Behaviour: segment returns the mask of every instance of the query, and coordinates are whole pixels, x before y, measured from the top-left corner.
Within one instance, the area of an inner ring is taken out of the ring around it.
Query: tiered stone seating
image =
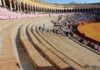
[[[96,56],[94,53],[90,52],[89,54],[93,55],[94,55],[97,57],[95,59],[95,57],[91,59],[91,58],[90,56],[90,60],[84,59],[89,56],[88,55],[88,54],[85,54],[84,53],[84,52],[83,51],[84,51],[87,52],[87,49],[84,50],[82,51],[82,49],[81,51],[78,49],[81,49],[80,46],[77,44],[71,41],[67,38],[64,37],[60,35],[57,35],[51,32],[45,33],[47,32],[40,32],[38,29],[38,25],[40,24],[34,24],[36,25],[29,24],[29,25],[26,30],[26,37],[28,38],[23,38],[25,34],[25,32],[24,34],[22,30],[22,34],[23,33],[22,37],[24,42],[23,41],[24,46],[24,47],[28,52],[27,51],[28,55],[30,53],[31,56],[30,57],[34,59],[32,59],[33,61],[33,66],[35,66],[36,69],[40,68],[41,69],[46,69],[49,67],[47,66],[46,68],[43,66],[42,68],[41,63],[43,62],[39,61],[40,62],[40,66],[38,65],[38,61],[37,63],[36,61],[37,65],[36,64],[34,65],[35,62],[34,62],[35,60],[33,54],[36,51],[32,52],[32,50],[32,48],[27,48],[30,46],[34,48],[35,51],[36,49],[38,54],[34,54],[34,55],[38,55],[39,54],[40,56],[44,56],[42,57],[51,64],[51,65],[50,69],[52,70],[53,67],[53,69],[62,70],[70,70],[68,69],[76,70],[74,69],[79,70],[83,70],[88,69],[88,68],[93,66],[96,65],[98,66],[98,63],[91,62],[93,61],[91,60],[96,60],[97,62],[98,56]],[[37,60],[39,56],[36,56],[38,57],[35,57]],[[73,46],[74,43],[75,45],[75,47],[71,47]],[[81,54],[80,54],[81,53],[83,53],[83,57]],[[31,49],[31,50],[29,50],[27,49]],[[72,50],[77,50],[75,51]],[[25,30],[24,28],[23,30]],[[79,51],[80,53],[78,53]]]
[[[66,43],[62,42],[62,39],[57,38],[54,36],[51,35],[51,36],[49,36],[50,35],[50,33],[47,34],[45,33],[43,35],[46,35],[46,36],[44,36],[45,38],[49,37],[47,40],[48,42],[51,43],[51,45],[53,45],[54,48],[57,49],[59,52],[61,52],[63,55],[65,55],[64,57],[66,58],[66,56],[69,58],[70,57],[71,58],[70,60],[72,59],[76,61],[76,64],[79,64],[80,66],[84,67],[85,64],[79,60],[79,58],[75,58],[75,56],[67,51],[71,51],[69,49],[67,49],[67,46],[69,46],[70,47],[71,45],[67,44],[67,42]],[[54,40],[53,41],[50,38],[53,38]],[[69,55],[66,55],[66,54],[69,54]],[[61,42],[59,43],[59,41]],[[46,36],[48,36],[46,37]],[[61,44],[61,43],[63,43]],[[65,46],[66,46],[66,47]],[[73,56],[72,55],[73,55]],[[74,56],[74,57],[73,56]]]
[[[40,39],[38,37],[40,36],[38,36],[34,29],[34,33],[32,34],[32,32],[31,31],[28,31],[31,38],[32,40],[34,45],[35,44],[36,47],[40,51],[40,53],[42,53],[42,55],[50,62],[59,70],[60,69],[61,70],[73,69],[66,63],[58,57],[57,57],[57,55],[54,54],[53,52],[52,52],[49,49],[47,49],[47,47],[44,46],[43,44],[41,44]],[[34,34],[34,35],[33,35]]]
[[[60,35],[55,34],[50,32],[51,33],[40,32],[42,33],[36,32],[42,35],[43,34],[44,36],[45,37],[42,36],[43,38],[51,44],[55,44],[55,48],[60,51],[60,52],[64,54],[76,62],[80,65],[84,67],[84,68],[88,65],[90,67],[94,66],[95,65],[99,65],[97,64],[99,63],[95,64],[96,63],[91,61],[93,60],[97,60],[97,58],[93,57],[88,57],[91,53],[91,55],[95,55],[95,53],[91,52],[85,48],[82,47],[81,49],[81,46],[75,43],[69,39]],[[88,52],[86,55],[85,52]],[[89,58],[89,60],[87,59],[85,58]],[[79,49],[81,50],[78,50]]]
[[[40,54],[29,41],[26,35],[24,34],[26,34],[25,31],[27,29],[23,28],[25,29],[21,29],[20,32],[20,38],[22,42],[24,45],[24,47],[29,55],[33,64],[34,68],[37,70],[55,70],[55,69],[47,60],[46,61],[44,57],[40,55]]]
[[[62,59],[73,67],[77,69],[78,70],[84,70],[84,66],[83,66],[80,64],[74,61],[66,55],[64,53],[66,52],[61,48],[65,45],[62,41],[61,43],[63,44],[59,44],[59,41],[62,39],[58,40],[57,38],[54,38],[56,37],[49,33],[44,32],[46,33],[42,32],[40,32],[37,28],[37,32],[48,44],[47,48],[48,48],[52,51],[58,56]],[[53,38],[53,42],[52,40]],[[65,47],[64,49],[66,49]]]

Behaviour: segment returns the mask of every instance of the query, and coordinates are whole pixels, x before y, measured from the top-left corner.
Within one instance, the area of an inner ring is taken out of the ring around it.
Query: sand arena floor
[[[78,29],[80,33],[84,33],[85,35],[86,36],[93,39],[94,40],[99,41],[100,43],[100,22],[98,23],[92,23],[83,25],[79,25],[78,28]]]

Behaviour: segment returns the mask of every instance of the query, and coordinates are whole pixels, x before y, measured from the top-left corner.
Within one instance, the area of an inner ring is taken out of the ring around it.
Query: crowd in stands
[[[51,21],[54,26],[53,29],[51,29],[52,32],[63,35],[63,36],[70,37],[76,40],[82,44],[84,44],[84,45],[94,49],[100,51],[100,42],[93,42],[87,39],[86,39],[84,34],[80,35],[78,33],[77,26],[80,24],[84,24],[86,22],[91,22],[96,21],[95,16],[97,15],[93,14],[81,13],[77,14],[70,14],[66,16],[61,16],[63,15],[57,16],[59,17],[55,20],[53,20]],[[42,31],[46,30],[47,31],[48,31],[46,27],[45,26],[44,24],[43,26],[39,28],[40,30],[42,27]]]

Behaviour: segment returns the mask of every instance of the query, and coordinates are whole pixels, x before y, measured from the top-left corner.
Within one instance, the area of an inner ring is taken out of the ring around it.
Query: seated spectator
[[[41,26],[40,25],[38,29],[41,30]]]
[[[94,49],[94,43],[91,42],[90,47]]]
[[[100,41],[98,44],[98,51],[100,51]]]
[[[98,48],[98,43],[94,45],[94,49],[97,50]]]
[[[91,46],[91,42],[89,41],[87,41],[87,46]]]

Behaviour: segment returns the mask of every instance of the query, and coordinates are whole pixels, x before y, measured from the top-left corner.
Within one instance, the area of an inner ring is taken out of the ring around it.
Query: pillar
[[[5,0],[2,0],[3,2],[2,6],[5,7],[6,7]]]
[[[11,12],[12,10],[12,0],[9,0],[9,6],[10,4],[9,8]]]
[[[18,1],[16,4],[17,12],[19,12],[20,11]]]
[[[14,6],[14,10],[15,12],[17,7],[16,6],[16,1],[14,0],[13,2]]]
[[[36,12],[36,6],[34,6],[34,15]]]
[[[30,12],[30,5],[27,6],[28,12],[29,14]]]
[[[17,5],[19,5],[19,12],[21,12],[22,13],[21,2]]]
[[[29,9],[30,7],[29,12],[31,13],[32,12],[31,7],[31,5],[29,5]]]
[[[18,7],[17,11],[20,12],[21,10],[21,5],[18,1],[17,3],[17,9]]]
[[[32,13],[34,13],[34,6],[32,4]]]
[[[23,3],[23,10],[24,14],[26,11],[25,7],[25,3]]]
[[[33,10],[32,9],[32,4],[30,7],[31,14]]]
[[[26,13],[26,7],[24,2],[23,5],[23,12]]]

